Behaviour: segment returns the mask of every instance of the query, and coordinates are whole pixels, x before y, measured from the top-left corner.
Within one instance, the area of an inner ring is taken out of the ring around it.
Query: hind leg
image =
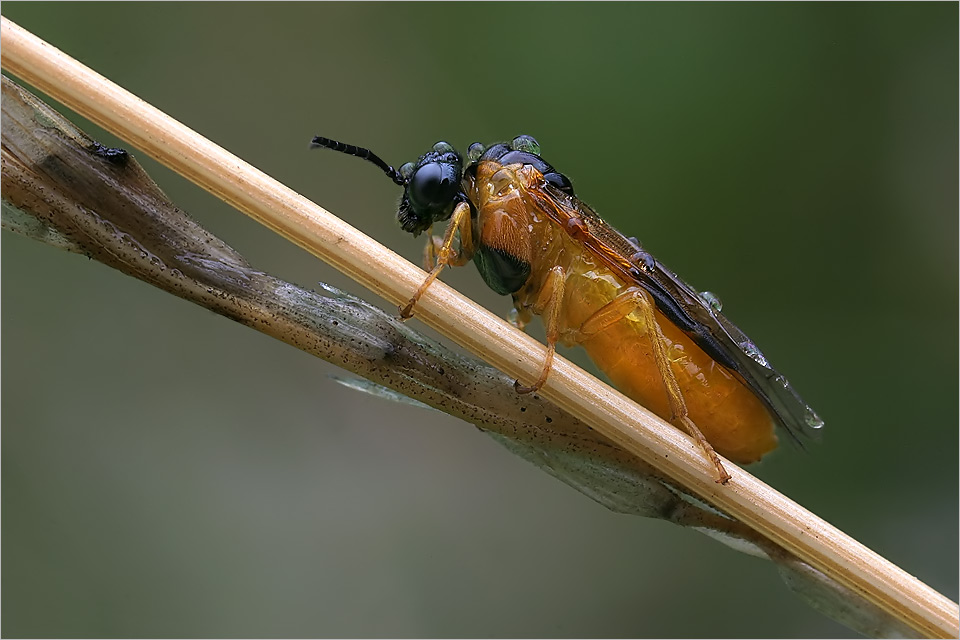
[[[718,455],[699,429],[689,416],[687,405],[667,355],[667,344],[661,328],[655,317],[653,300],[649,293],[641,287],[636,286],[628,288],[589,317],[579,328],[576,342],[581,342],[624,318],[635,311],[640,313],[644,321],[652,347],[654,358],[664,386],[671,412],[671,423],[680,428],[693,438],[716,468],[718,473],[717,483],[725,484],[730,478]]]

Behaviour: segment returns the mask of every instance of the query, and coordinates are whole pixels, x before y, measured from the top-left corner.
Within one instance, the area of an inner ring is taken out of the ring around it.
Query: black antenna
[[[347,144],[320,136],[316,136],[312,139],[311,148],[325,148],[362,158],[371,162],[381,169],[396,184],[400,186],[405,186],[406,182],[399,172],[389,165],[368,149]]]

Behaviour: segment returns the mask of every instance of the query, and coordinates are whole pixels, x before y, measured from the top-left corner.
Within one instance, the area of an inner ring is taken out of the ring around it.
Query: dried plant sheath
[[[512,378],[477,360],[461,355],[413,330],[409,325],[360,300],[328,288],[324,296],[255,270],[242,256],[171,203],[130,155],[98,144],[24,90],[3,77],[3,228],[89,257],[223,315],[419,401],[519,443],[572,455],[585,456],[656,478],[655,470],[557,407],[537,397],[516,394]],[[621,495],[602,496],[594,489],[593,496],[621,511],[657,517],[663,509],[659,506],[646,510]]]
[[[742,551],[774,560],[789,585],[825,614],[867,635],[882,636],[908,634],[910,629],[733,519],[704,506],[647,465],[548,401],[515,393],[513,379],[479,361],[458,354],[410,329],[407,325],[356,298],[328,290],[326,296],[311,292],[253,269],[242,256],[172,205],[127,152],[100,146],[7,78],[3,78],[3,133],[2,178],[4,228],[94,259],[368,378],[367,389],[379,394],[384,386],[474,424],[512,451],[616,512],[663,519],[705,532]]]

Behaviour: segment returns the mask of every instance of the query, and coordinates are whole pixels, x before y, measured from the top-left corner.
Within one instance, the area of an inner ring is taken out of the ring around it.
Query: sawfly
[[[636,239],[622,235],[576,196],[570,180],[542,158],[538,142],[525,134],[507,143],[471,145],[464,157],[446,142],[439,142],[417,160],[395,169],[369,150],[317,136],[311,144],[369,160],[404,190],[397,215],[401,228],[415,236],[428,233],[425,260],[429,274],[400,314],[411,318],[417,302],[444,267],[474,262],[487,285],[499,294],[513,296],[513,323],[521,328],[538,314],[546,326],[547,355],[539,378],[528,386],[516,382],[518,393],[539,390],[549,375],[556,344],[580,345],[619,390],[692,436],[715,466],[719,483],[730,479],[717,453],[737,463],[753,463],[777,446],[776,425],[793,438],[817,434],[824,423],[770,364],[754,343],[721,313],[720,299],[708,292],[698,292],[647,252]],[[433,236],[433,225],[446,222],[444,236]]]

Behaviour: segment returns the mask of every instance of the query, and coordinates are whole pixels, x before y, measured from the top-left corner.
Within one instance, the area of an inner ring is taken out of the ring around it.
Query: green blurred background
[[[534,134],[549,161],[571,177],[580,197],[699,288],[718,292],[730,317],[748,332],[826,420],[825,441],[806,454],[786,447],[752,469],[759,477],[955,600],[958,594],[958,127],[957,4],[244,4],[7,4],[2,13],[412,259],[422,250],[392,219],[399,190],[363,161],[306,148],[314,133],[370,147],[393,165],[412,160],[440,138],[459,146]],[[734,552],[703,536],[656,521],[615,515],[510,454],[475,429],[442,414],[363,397],[330,380],[337,368],[84,259],[5,233],[3,244],[2,635],[8,636],[850,636],[789,593],[770,564]],[[171,198],[266,271],[309,287],[321,279],[388,306],[320,262],[133,150]],[[444,278],[492,310],[505,314],[510,304],[485,288],[472,266]],[[106,145],[122,142],[81,120]]]

